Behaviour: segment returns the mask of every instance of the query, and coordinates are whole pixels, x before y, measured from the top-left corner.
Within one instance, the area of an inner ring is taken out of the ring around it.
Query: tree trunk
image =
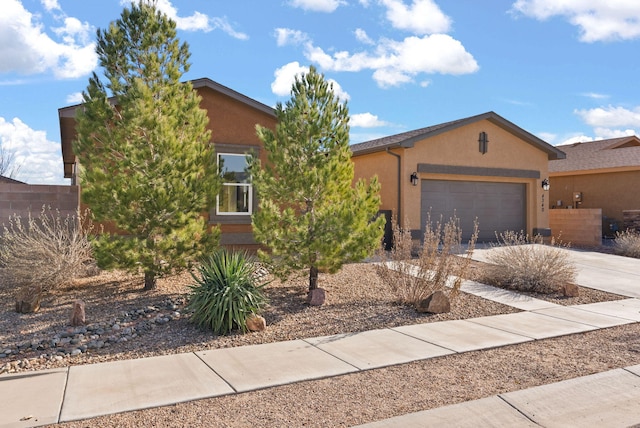
[[[145,272],[144,283],[144,290],[146,291],[155,290],[157,286],[156,278],[154,272]]]
[[[310,267],[309,276],[309,291],[311,291],[318,288],[318,270],[317,266],[313,265]]]

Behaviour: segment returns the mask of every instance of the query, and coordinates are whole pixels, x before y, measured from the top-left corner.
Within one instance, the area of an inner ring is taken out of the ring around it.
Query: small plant
[[[539,237],[532,239],[522,232],[507,231],[497,235],[498,242],[490,253],[489,260],[492,265],[486,269],[483,281],[489,283],[521,291],[529,291],[548,294],[562,291],[565,285],[574,282],[577,270],[569,258],[569,253],[563,250],[568,245],[552,240],[551,245],[543,245]]]
[[[628,228],[625,232],[617,232],[614,245],[615,252],[620,255],[630,257],[636,258],[640,258],[640,232]]]
[[[383,262],[377,265],[377,274],[392,288],[400,303],[415,305],[437,291],[441,291],[448,295],[450,302],[458,295],[463,276],[465,276],[471,260],[470,256],[475,246],[478,232],[477,222],[474,223],[474,231],[468,243],[468,248],[466,254],[462,256],[455,255],[462,249],[462,231],[458,217],[453,216],[445,224],[440,220],[433,226],[429,215],[426,225],[423,242],[416,250],[409,230],[400,228],[395,221],[393,237],[394,241],[394,248],[389,252],[379,251]],[[417,259],[412,259],[412,254],[417,251]]]
[[[267,302],[263,289],[266,283],[257,284],[256,265],[253,259],[244,252],[231,252],[221,248],[205,259],[198,268],[198,275],[191,274],[197,284],[191,286],[187,309],[193,312],[189,320],[202,328],[211,329],[216,334],[222,335],[231,332],[235,327],[243,332],[247,331],[246,319],[252,314],[257,314]]]
[[[3,225],[3,232],[0,236],[0,275],[3,285],[17,288],[19,299],[26,299],[34,302],[33,309],[20,311],[35,311],[43,294],[85,273],[87,268],[93,260],[91,246],[86,234],[92,230],[92,223],[87,212],[71,216],[62,217],[58,211],[43,207],[39,217],[29,214],[26,220],[16,215],[9,218],[8,225]]]

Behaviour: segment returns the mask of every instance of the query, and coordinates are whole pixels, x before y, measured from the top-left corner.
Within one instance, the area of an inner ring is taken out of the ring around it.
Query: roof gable
[[[75,156],[72,149],[72,142],[75,137],[75,119],[76,109],[80,107],[82,103],[58,109],[61,138],[61,146],[64,168],[64,174],[65,178],[71,177],[73,172],[73,165],[75,162]],[[207,88],[233,99],[251,108],[259,111],[275,118],[275,109],[207,78],[201,78],[190,81],[194,89]],[[110,96],[109,101],[115,104],[117,99]]]
[[[567,145],[559,146],[567,155],[566,159],[552,161],[549,165],[549,171],[552,173],[561,173],[618,168],[634,168],[640,170],[640,139],[636,136],[628,136],[619,138],[575,143]]]
[[[487,113],[443,123],[398,134],[352,145],[351,149],[354,156],[382,151],[393,148],[410,148],[418,141],[426,139],[478,121],[487,120],[546,153],[549,159],[564,159],[564,153],[558,149],[526,131],[493,112],[487,112]]]

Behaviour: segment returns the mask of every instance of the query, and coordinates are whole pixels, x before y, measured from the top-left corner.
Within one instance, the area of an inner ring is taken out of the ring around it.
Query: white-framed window
[[[218,194],[216,202],[216,215],[251,215],[253,207],[252,196],[252,187],[249,175],[247,171],[248,162],[247,155],[243,154],[217,153],[218,169],[223,181],[221,192]]]

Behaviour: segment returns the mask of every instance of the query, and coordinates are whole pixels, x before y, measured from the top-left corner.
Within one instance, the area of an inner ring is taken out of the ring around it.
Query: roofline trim
[[[566,154],[548,143],[500,116],[494,112],[490,111],[482,114],[451,122],[451,123],[434,130],[429,130],[401,141],[360,150],[352,151],[353,155],[357,156],[386,150],[387,147],[392,148],[408,148],[413,147],[416,142],[431,137],[438,135],[481,120],[487,120],[515,135],[519,136],[523,140],[547,153],[549,160],[566,159]]]

